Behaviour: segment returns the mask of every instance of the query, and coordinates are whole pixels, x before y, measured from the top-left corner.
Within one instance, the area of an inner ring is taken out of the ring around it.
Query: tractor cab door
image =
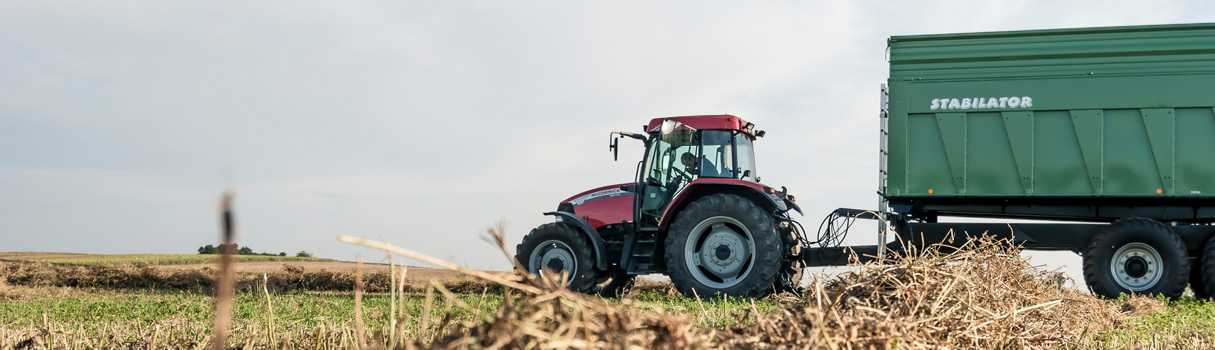
[[[642,194],[638,200],[637,223],[644,227],[653,227],[657,225],[664,211],[674,196],[699,175],[696,165],[701,155],[700,134],[697,130],[677,122],[672,122],[674,126],[664,125],[664,130],[655,136],[649,146],[644,163],[639,174]]]
[[[697,130],[680,123],[674,122],[675,126],[654,135],[648,145],[646,157],[639,169],[637,182],[641,189],[635,204],[638,208],[634,213],[639,227],[656,227],[667,207],[675,196],[694,180],[701,177],[716,178],[754,179],[754,162],[750,139],[744,134],[730,130]]]

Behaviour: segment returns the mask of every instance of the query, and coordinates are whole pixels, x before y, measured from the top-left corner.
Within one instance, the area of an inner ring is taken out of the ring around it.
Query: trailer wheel
[[[1198,265],[1192,266],[1191,289],[1194,293],[1196,298],[1203,299],[1209,299],[1211,296],[1210,292],[1215,290],[1215,236],[1211,236],[1205,244],[1201,255],[1196,261]]]
[[[1161,295],[1171,298],[1177,298],[1183,293],[1190,277],[1190,265],[1189,256],[1183,241],[1167,226],[1155,220],[1143,218],[1128,218],[1112,223],[1095,236],[1084,254],[1083,261],[1085,282],[1095,294],[1108,298],[1115,298],[1124,293]]]
[[[1190,289],[1196,299],[1205,300],[1210,298],[1209,294],[1202,277],[1202,272],[1201,257],[1192,261],[1190,277],[1189,276]]]
[[[762,297],[770,292],[781,270],[782,244],[771,217],[755,203],[734,194],[714,194],[695,200],[678,214],[668,233],[666,244],[665,260],[672,283],[685,296],[711,297],[719,294],[734,297]]]
[[[548,269],[558,274],[567,273],[566,287],[571,290],[588,294],[596,284],[596,272],[592,255],[592,249],[586,240],[585,236],[572,227],[562,223],[555,222],[542,225],[532,230],[516,248],[516,259],[528,272],[540,276],[542,269]]]

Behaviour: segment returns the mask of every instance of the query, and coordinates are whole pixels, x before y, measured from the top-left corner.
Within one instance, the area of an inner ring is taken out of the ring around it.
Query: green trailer
[[[1200,297],[1215,289],[1215,186],[1215,23],[890,37],[889,42],[890,77],[883,89],[880,202],[876,215],[845,208],[833,213],[838,219],[883,217],[904,242],[922,245],[940,242],[950,233],[1005,235],[1030,249],[1073,250],[1083,255],[1085,280],[1095,293],[1110,297],[1129,292],[1178,297],[1189,284]],[[1033,219],[1040,223],[938,223],[941,216]],[[842,262],[838,254],[822,254],[832,247],[820,247],[804,256],[809,265],[830,265]],[[877,247],[862,247],[856,251],[877,253]]]

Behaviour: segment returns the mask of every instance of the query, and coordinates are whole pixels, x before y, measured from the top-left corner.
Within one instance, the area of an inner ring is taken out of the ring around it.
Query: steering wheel
[[[672,173],[673,174],[672,179],[681,178],[679,179],[691,180],[691,176],[686,171],[676,168],[672,167],[671,169]]]
[[[690,175],[686,172],[677,168],[671,167],[671,177],[667,185],[668,192],[674,192],[674,190],[678,189],[680,183],[684,181],[690,182],[692,179]]]

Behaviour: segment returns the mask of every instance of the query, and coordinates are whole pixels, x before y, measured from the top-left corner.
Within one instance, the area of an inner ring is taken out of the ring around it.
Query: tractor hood
[[[632,221],[633,193],[620,189],[624,185],[634,185],[634,183],[623,183],[595,188],[575,195],[562,201],[558,208],[559,211],[571,212],[579,217],[585,218],[593,227],[597,228],[611,224],[618,224],[624,221]]]
[[[620,189],[621,186],[632,185],[635,183],[621,183],[623,184],[610,185],[596,188],[579,193],[562,201],[562,203],[569,203],[576,207],[592,201],[624,195],[631,195],[632,193]]]

